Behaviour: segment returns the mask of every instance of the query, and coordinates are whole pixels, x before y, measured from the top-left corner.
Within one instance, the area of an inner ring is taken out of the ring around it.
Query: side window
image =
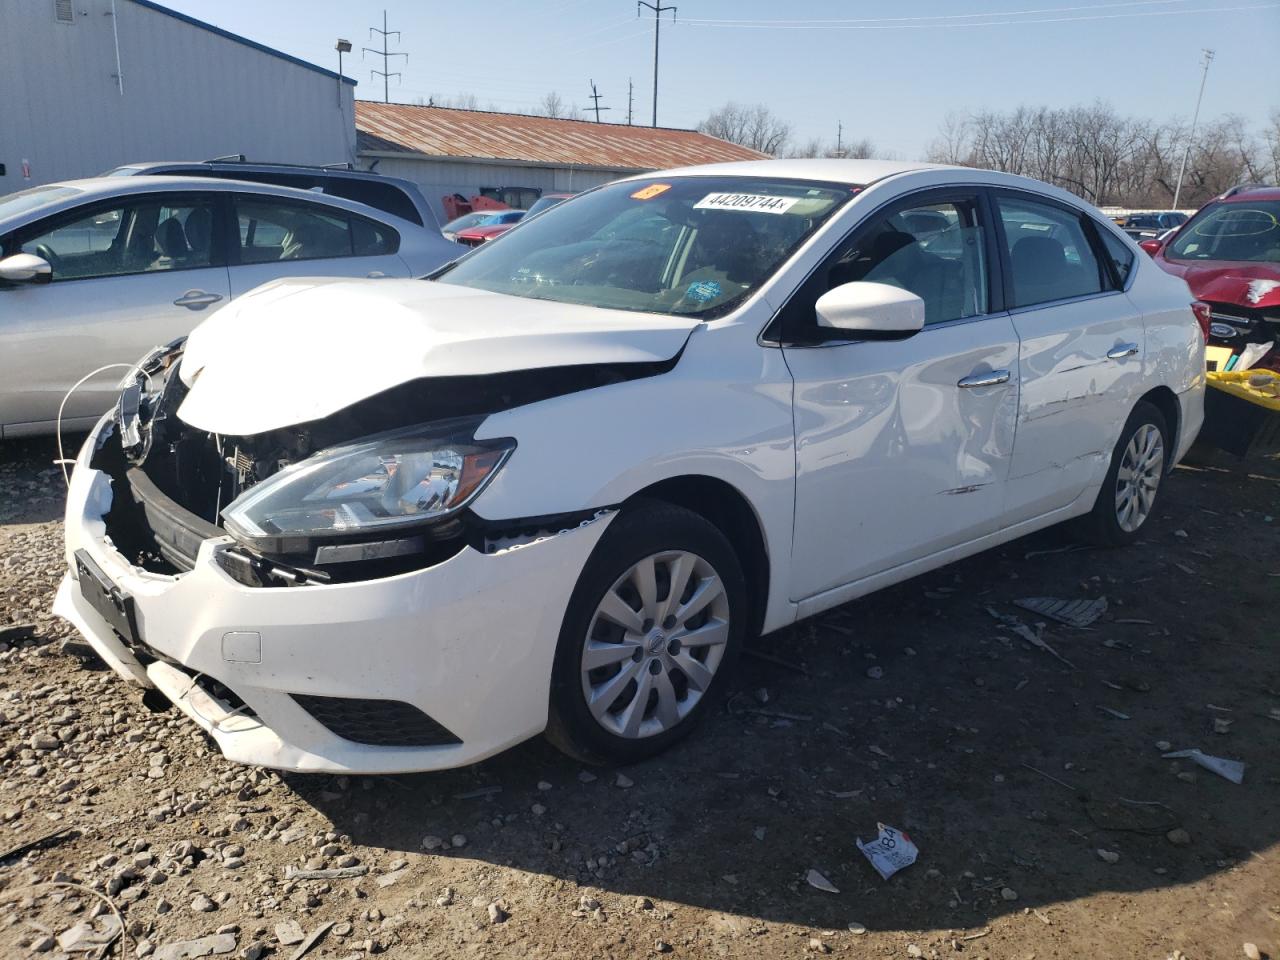
[[[118,205],[96,208],[93,212],[60,217],[57,221],[29,228],[18,238],[21,251],[42,257],[51,264],[53,282],[207,267],[216,261],[213,239],[213,205],[209,199],[171,198],[147,196]]]
[[[351,223],[354,256],[376,256],[392,254],[398,251],[399,243],[399,236],[391,227],[356,216],[352,216]]]
[[[351,178],[331,177],[324,180],[324,193],[356,201],[422,226],[422,217],[408,197],[402,190],[391,184],[372,182]]]
[[[987,313],[988,282],[984,242],[976,199],[930,203],[899,210],[862,228],[829,260],[825,285],[818,295],[840,284],[857,281],[887,283],[915,293],[925,302],[926,326]]]
[[[240,245],[240,260],[242,264],[344,257],[353,255],[352,235],[348,217],[344,211],[319,205],[272,198],[237,196],[235,201]]]
[[[1104,289],[1101,267],[1086,237],[1080,215],[1054,205],[1006,195],[996,195],[1010,258],[1013,299],[1011,306],[1020,307],[1097,293]]]
[[[1119,288],[1123,288],[1127,282],[1135,261],[1134,252],[1109,230],[1098,225],[1096,231],[1102,240],[1103,246],[1114,269],[1115,275],[1119,283]]]

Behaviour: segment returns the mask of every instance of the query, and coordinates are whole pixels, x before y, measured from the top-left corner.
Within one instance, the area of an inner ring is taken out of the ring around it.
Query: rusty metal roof
[[[503,160],[562,166],[594,167],[618,170],[648,170],[706,163],[762,159],[766,154],[693,131],[426,106],[356,101],[355,112],[359,153],[400,153],[447,158]]]

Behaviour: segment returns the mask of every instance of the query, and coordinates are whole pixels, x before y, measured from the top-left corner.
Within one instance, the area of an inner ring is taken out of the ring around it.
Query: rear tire
[[[746,588],[741,566],[728,540],[711,522],[688,509],[658,501],[638,501],[624,508],[595,547],[573,591],[562,627],[553,669],[547,738],[562,751],[584,762],[628,764],[656,755],[690,733],[723,694],[741,646],[747,618]]]
[[[1162,412],[1150,402],[1140,401],[1126,422],[1114,450],[1106,477],[1091,513],[1080,519],[1077,529],[1083,539],[1101,546],[1123,546],[1135,540],[1154,512],[1172,454],[1169,427]]]

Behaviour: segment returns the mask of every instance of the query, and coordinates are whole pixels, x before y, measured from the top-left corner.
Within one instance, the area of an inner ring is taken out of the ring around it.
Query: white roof
[[[914,171],[951,169],[968,170],[962,167],[915,161],[860,159],[821,158],[817,159],[780,159],[732,162],[685,167],[660,172],[674,176],[763,176],[865,185],[890,176]],[[636,178],[653,178],[656,173],[645,173]]]

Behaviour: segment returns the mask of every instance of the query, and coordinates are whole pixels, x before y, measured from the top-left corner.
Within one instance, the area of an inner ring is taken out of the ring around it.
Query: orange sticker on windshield
[[[657,196],[665,192],[671,188],[671,184],[661,183],[653,183],[634,192],[629,196],[633,199],[642,200],[647,200]]]

